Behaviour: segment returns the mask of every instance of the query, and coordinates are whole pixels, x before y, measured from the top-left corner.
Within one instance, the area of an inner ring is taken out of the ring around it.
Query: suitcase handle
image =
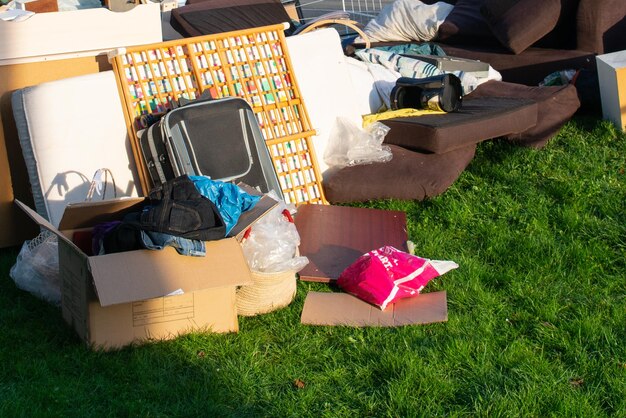
[[[174,106],[173,108],[186,106],[192,103],[197,103],[210,101],[215,100],[210,91],[210,90],[206,89],[195,99],[188,99],[184,97],[180,97],[177,102],[179,103],[173,102]]]

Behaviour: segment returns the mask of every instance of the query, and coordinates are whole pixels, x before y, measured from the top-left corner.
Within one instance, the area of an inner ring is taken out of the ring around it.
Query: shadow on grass
[[[244,376],[231,375],[232,365],[227,363],[243,354],[236,351],[237,335],[192,334],[173,341],[157,342],[107,352],[89,349],[63,320],[60,309],[40,300],[28,293],[17,288],[9,276],[10,267],[14,264],[19,249],[2,249],[0,253],[0,308],[1,312],[0,355],[4,365],[0,374],[2,392],[13,399],[10,403],[0,402],[0,416],[15,416],[40,416],[50,414],[57,416],[260,416],[263,410],[244,390],[254,383]]]

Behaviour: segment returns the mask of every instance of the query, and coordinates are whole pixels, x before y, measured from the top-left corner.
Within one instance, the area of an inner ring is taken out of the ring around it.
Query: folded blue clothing
[[[141,244],[147,249],[156,250],[160,250],[168,246],[174,247],[179,254],[184,255],[202,257],[206,255],[206,247],[204,241],[188,239],[168,234],[157,232],[141,230]]]
[[[200,194],[212,201],[216,206],[221,215],[226,226],[226,234],[228,234],[237,223],[242,213],[254,207],[261,198],[261,196],[250,195],[235,184],[211,179],[205,176],[189,176]]]

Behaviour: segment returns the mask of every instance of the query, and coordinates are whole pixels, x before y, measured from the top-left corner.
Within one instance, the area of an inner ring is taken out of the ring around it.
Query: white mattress
[[[313,140],[319,169],[324,174],[329,167],[323,160],[324,151],[327,145],[330,132],[338,116],[345,117],[360,126],[362,122],[361,114],[370,113],[369,90],[363,89],[357,95],[350,74],[350,70],[341,46],[341,42],[338,32],[332,28],[326,28],[286,38],[290,56],[299,88],[313,128],[317,130],[318,135]]]
[[[99,168],[107,168],[112,172],[117,196],[137,196],[136,173],[121,104],[113,72],[108,71],[99,73],[59,80],[21,89],[13,93],[12,102],[13,111],[33,193],[36,211],[57,227],[67,204],[85,201],[93,175]],[[108,180],[105,196],[95,194],[93,200],[114,197],[112,180]]]

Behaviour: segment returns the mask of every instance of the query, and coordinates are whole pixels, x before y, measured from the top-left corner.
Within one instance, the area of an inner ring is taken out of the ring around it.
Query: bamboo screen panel
[[[125,114],[137,167],[140,174],[143,189],[148,190],[147,172],[138,144],[137,132],[145,126],[146,118],[158,117],[172,108],[179,98],[195,99],[208,89],[214,98],[237,96],[245,99],[252,106],[269,150],[287,203],[326,203],[312,142],[315,132],[312,128],[294,76],[285,41],[282,25],[274,25],[254,29],[197,37],[116,50],[111,59],[125,107]]]

